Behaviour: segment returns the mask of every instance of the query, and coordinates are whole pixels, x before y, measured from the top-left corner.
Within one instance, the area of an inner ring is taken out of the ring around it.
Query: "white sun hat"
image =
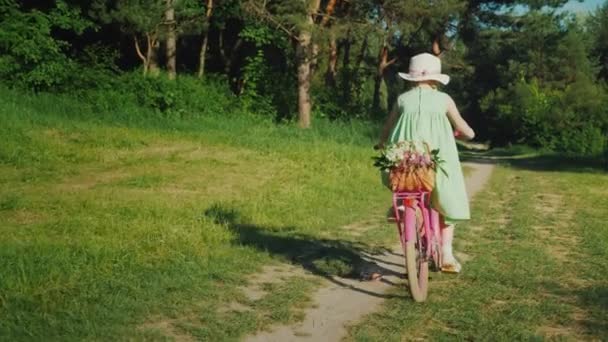
[[[432,80],[437,81],[445,85],[449,84],[450,78],[448,75],[441,73],[441,62],[439,58],[429,53],[423,53],[415,56],[410,59],[409,69],[409,73],[399,73],[399,76],[406,80],[415,82]]]

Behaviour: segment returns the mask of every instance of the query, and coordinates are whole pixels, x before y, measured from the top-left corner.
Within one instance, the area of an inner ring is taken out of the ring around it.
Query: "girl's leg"
[[[445,224],[443,217],[442,218],[442,231],[441,229],[442,237],[442,270],[448,272],[457,273],[461,271],[461,266],[456,259],[453,254],[454,224]]]
[[[443,259],[444,263],[454,261],[455,259],[453,255],[453,247],[452,247],[454,235],[454,225],[449,225],[442,228],[442,249]]]

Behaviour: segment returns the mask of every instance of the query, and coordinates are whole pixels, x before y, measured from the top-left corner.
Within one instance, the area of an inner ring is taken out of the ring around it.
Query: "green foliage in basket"
[[[439,168],[443,173],[447,175],[446,171],[441,166],[445,161],[439,155],[439,149],[435,149],[431,150],[426,143],[418,144],[414,142],[404,141],[388,145],[380,151],[380,155],[373,157],[374,162],[374,166],[378,168],[382,171],[389,171],[396,168],[411,169],[430,168],[435,171]]]

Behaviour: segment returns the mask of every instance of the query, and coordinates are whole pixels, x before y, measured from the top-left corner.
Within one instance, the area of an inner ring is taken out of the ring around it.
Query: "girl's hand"
[[[455,132],[454,130],[454,135],[455,139],[463,141],[470,141],[471,139],[463,135],[460,131],[456,130]]]
[[[458,136],[454,135],[460,140],[472,140],[475,136],[475,132],[462,117],[457,109],[456,105],[451,97],[448,97],[448,103],[447,114],[451,124],[454,129],[458,132]]]

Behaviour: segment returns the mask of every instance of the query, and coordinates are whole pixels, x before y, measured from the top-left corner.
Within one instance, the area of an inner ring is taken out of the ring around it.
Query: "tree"
[[[252,17],[262,21],[284,32],[294,41],[296,52],[295,63],[297,72],[298,116],[299,127],[308,128],[311,122],[312,101],[310,92],[312,75],[311,68],[313,57],[313,46],[312,42],[315,23],[320,7],[321,0],[304,0],[296,1],[280,0],[266,3],[266,1],[248,0],[246,3],[246,10]]]
[[[466,8],[457,27],[457,35],[462,61],[458,63],[460,72],[454,83],[453,95],[461,106],[461,110],[477,129],[477,136],[482,139],[502,140],[498,135],[501,128],[495,126],[495,113],[480,107],[482,100],[498,88],[507,88],[532,72],[542,79],[551,75],[547,71],[552,70],[544,65],[538,69],[534,66],[552,55],[555,42],[562,33],[555,31],[560,20],[550,9],[564,5],[565,0],[475,0],[466,2]],[[533,58],[536,62],[532,63]]]
[[[319,10],[320,4],[320,0],[308,0],[308,10],[305,21],[299,29],[299,33],[297,41],[297,55],[298,93],[298,123],[301,128],[306,128],[310,127],[311,119],[311,110],[312,106],[310,90],[312,73],[311,72],[311,65],[313,57],[312,45],[312,33],[314,24],[314,20]]]
[[[371,111],[376,112],[381,109],[380,99],[381,87],[386,87],[386,81],[388,77],[394,76],[395,70],[389,76],[387,72],[392,65],[398,62],[404,67],[411,55],[421,52],[430,52],[434,48],[439,51],[439,43],[450,26],[457,21],[464,6],[464,2],[460,0],[443,0],[435,2],[422,2],[411,0],[376,0],[370,4],[370,14],[376,26],[378,55],[374,80],[374,92]],[[387,109],[394,99],[394,95],[388,97]]]
[[[67,54],[71,42],[53,37],[53,31],[60,29],[80,34],[87,28],[91,27],[92,23],[82,17],[79,9],[71,7],[64,1],[56,1],[53,6],[40,8],[26,9],[13,0],[5,0],[0,3],[0,55],[0,75],[3,79],[21,83],[35,89],[47,89],[63,85],[74,76],[76,69],[75,61]]]
[[[177,20],[177,31],[181,34],[192,37],[196,35],[196,41],[198,45],[197,52],[197,56],[196,75],[200,78],[204,77],[206,70],[206,64],[211,49],[219,53],[224,63],[224,71],[228,76],[242,41],[237,41],[233,46],[227,46],[227,35],[231,38],[241,30],[240,22],[243,22],[241,7],[241,0],[181,0],[175,3],[176,16]],[[228,27],[227,22],[231,21],[234,25]],[[216,36],[217,40],[211,42]]]
[[[107,0],[98,0],[93,3],[91,14],[106,23],[117,23],[122,31],[132,37],[135,52],[142,62],[144,75],[158,75],[159,71],[158,58],[161,37],[163,26],[165,22],[166,4],[166,0],[116,0],[114,3]]]
[[[203,24],[203,37],[199,57],[198,77],[201,78],[204,76],[206,56],[208,46],[209,30],[210,23],[213,12],[213,7],[214,3],[213,0],[206,0],[206,11]]]
[[[176,27],[174,0],[166,0],[165,9],[165,19],[164,25],[166,29],[166,55],[167,71],[169,79],[175,79],[176,75],[176,42],[177,38]]]
[[[198,52],[197,76],[201,79],[204,75],[209,41],[209,33],[211,21],[213,15],[217,0],[180,0],[177,7],[178,29],[181,33],[200,35],[200,48]]]
[[[599,77],[608,82],[608,1],[600,8],[599,8],[591,15],[587,24],[592,35],[593,39],[593,45],[591,49],[592,55],[597,59],[600,68],[599,73]]]
[[[325,75],[325,84],[329,87],[335,87],[336,85],[337,68],[338,60],[338,48],[336,34],[330,27],[329,40],[328,49],[329,47],[327,69]],[[332,18],[336,10],[336,7],[340,2],[337,0],[329,0],[327,4],[323,18],[321,22],[321,27],[325,28],[329,28],[333,21]]]
[[[477,67],[484,71],[474,75],[479,81],[480,95],[480,116],[485,118],[486,133],[496,144],[521,143],[539,147],[590,154],[600,153],[605,145],[605,133],[608,129],[605,105],[607,101],[605,89],[594,83],[595,71],[589,56],[592,44],[589,34],[583,30],[579,22],[567,14],[560,14],[550,11],[532,10],[517,19],[516,23],[510,31],[488,28],[477,42],[484,59],[482,64]],[[500,34],[501,40],[491,39]]]

